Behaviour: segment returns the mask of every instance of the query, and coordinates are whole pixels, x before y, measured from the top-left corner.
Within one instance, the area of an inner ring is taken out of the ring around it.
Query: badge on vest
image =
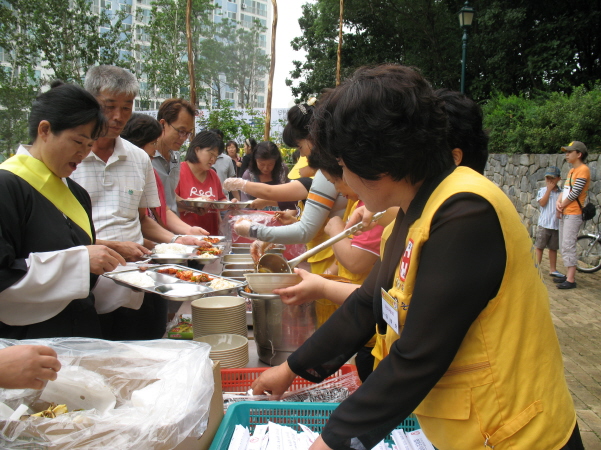
[[[410,239],[406,247],[401,260],[399,267],[399,277],[400,281],[405,282],[409,268],[414,243],[413,239]]]
[[[398,304],[398,300],[390,295],[390,294],[381,287],[382,301],[382,314],[385,321],[398,335],[399,333]]]

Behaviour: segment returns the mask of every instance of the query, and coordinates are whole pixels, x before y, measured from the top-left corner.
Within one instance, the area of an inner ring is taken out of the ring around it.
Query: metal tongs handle
[[[322,243],[299,256],[287,262],[291,269],[297,266],[301,262],[316,254],[326,248],[364,228],[364,224],[361,222],[334,236]],[[372,222],[377,220],[384,215],[386,211],[375,213],[372,218]]]

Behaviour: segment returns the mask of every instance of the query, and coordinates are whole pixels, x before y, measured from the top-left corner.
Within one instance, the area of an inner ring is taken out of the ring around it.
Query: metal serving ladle
[[[305,260],[350,235],[364,228],[363,223],[359,223],[336,235],[308,251],[293,259],[288,261],[279,254],[271,253],[266,253],[262,255],[257,264],[257,273],[292,273],[292,269]],[[375,221],[384,215],[385,211],[375,213],[371,221]]]

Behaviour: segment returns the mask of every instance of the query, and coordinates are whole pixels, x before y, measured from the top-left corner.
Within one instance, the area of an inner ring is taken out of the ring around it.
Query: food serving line
[[[0,390],[0,414],[4,406],[6,418],[0,418],[0,447],[19,448],[25,443],[41,448],[66,450],[85,448],[92,444],[109,448],[133,448],[193,450],[251,449],[250,439],[277,442],[276,449],[307,450],[337,405],[360,386],[354,365],[346,365],[322,384],[317,385],[297,377],[282,402],[270,402],[267,396],[254,396],[249,389],[253,381],[270,366],[282,363],[316,330],[317,324],[314,302],[303,305],[285,305],[272,289],[298,284],[300,277],[293,273],[256,273],[272,271],[268,265],[257,267],[250,257],[250,243],[233,243],[222,236],[208,236],[204,246],[185,246],[178,244],[158,244],[148,260],[103,275],[119,284],[182,303],[177,316],[191,316],[192,333],[179,333],[180,343],[172,339],[124,342],[68,338],[34,342],[54,346],[63,365],[56,381],[50,381],[42,392],[35,391],[15,396],[8,390]],[[286,247],[279,245],[269,250],[273,267],[303,265],[303,255],[288,262],[280,258]],[[418,425],[414,418],[408,418],[399,427],[414,434]],[[375,449],[388,450],[394,435]],[[52,415],[39,417],[32,413],[48,409]],[[209,344],[203,347],[187,339]]]

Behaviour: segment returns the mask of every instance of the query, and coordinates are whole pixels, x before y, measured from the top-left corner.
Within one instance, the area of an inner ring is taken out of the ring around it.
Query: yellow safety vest
[[[432,218],[441,205],[452,195],[462,192],[476,193],[491,203],[498,215],[503,232],[507,255],[506,269],[497,296],[491,300],[469,329],[450,367],[414,412],[418,417],[420,425],[432,443],[441,450],[463,450],[480,449],[486,446],[500,450],[540,449],[545,450],[559,449],[567,443],[575,425],[576,417],[572,400],[565,380],[561,351],[551,318],[548,295],[533,255],[532,242],[508,198],[490,181],[470,169],[459,167],[438,186],[429,198],[422,214],[410,227],[405,245],[412,244],[410,255],[403,256],[403,268],[397,267],[393,287],[387,292],[408,308],[398,308],[399,330],[402,334],[413,291],[422,247],[429,237]],[[379,335],[374,352],[377,360],[383,359],[399,336],[389,326],[385,335]]]

